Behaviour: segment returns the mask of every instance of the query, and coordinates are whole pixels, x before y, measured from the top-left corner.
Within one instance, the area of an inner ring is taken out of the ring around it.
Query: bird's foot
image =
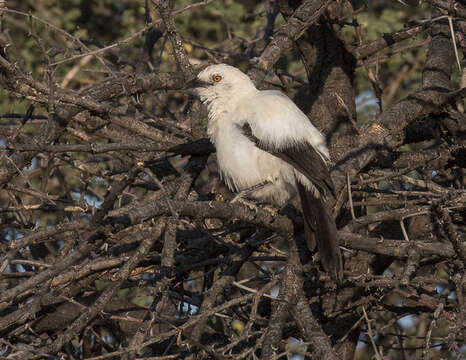
[[[245,193],[241,192],[235,196],[230,202],[231,203],[239,203],[246,206],[251,210],[255,211],[255,213],[257,213],[259,208],[258,207],[257,205],[250,201],[244,198],[244,194]]]
[[[253,192],[261,189],[271,183],[269,181],[265,181],[265,182],[257,184],[249,188],[245,189],[241,191],[232,199],[230,203],[234,203],[237,202],[241,203],[257,213],[259,208],[257,205],[246,199],[246,197],[250,196]]]

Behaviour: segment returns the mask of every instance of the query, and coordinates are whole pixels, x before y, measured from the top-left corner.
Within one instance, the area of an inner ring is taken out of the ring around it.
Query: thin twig
[[[357,122],[354,118],[348,107],[344,101],[338,93],[335,93],[336,98],[338,102],[343,108],[345,111],[348,117],[348,118],[353,126],[354,130],[356,131],[358,135],[361,135],[362,134],[358,126]]]
[[[362,308],[365,320],[366,320],[368,333],[370,340],[374,350],[375,356],[377,360],[382,360],[382,359],[381,355],[380,355],[374,340],[371,326],[371,323],[368,317],[364,305]]]
[[[437,307],[433,315],[433,317],[426,335],[423,353],[422,354],[422,359],[428,359],[428,354],[430,346],[430,340],[432,332],[438,318],[444,307],[444,306],[443,302],[440,302]]]
[[[235,281],[234,280],[232,284],[239,288],[240,288],[249,292],[257,294],[258,292],[258,290],[248,287],[238,282]],[[262,296],[276,301],[280,301],[280,299],[278,297],[269,295],[267,294],[263,294]]]
[[[452,42],[452,44],[456,59],[460,74],[462,73],[462,69],[461,66],[457,49],[456,40],[453,26],[452,17],[448,15],[448,19],[450,31]]]
[[[167,204],[173,217],[177,218],[179,217],[177,213],[174,209],[172,205],[171,199],[170,199],[168,191],[166,190],[164,186],[154,173],[149,169],[148,168],[144,168],[144,172],[157,184],[163,193],[164,193]]]
[[[404,241],[410,242],[410,240],[408,236],[407,232],[405,228],[403,219],[400,220],[400,225],[404,239],[406,240]]]
[[[353,220],[356,219],[353,203],[352,196],[350,180],[349,173],[346,173],[346,177],[348,196],[348,200],[349,202],[351,215]]]

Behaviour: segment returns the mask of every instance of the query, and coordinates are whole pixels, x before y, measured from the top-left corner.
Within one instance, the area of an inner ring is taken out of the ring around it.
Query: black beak
[[[189,90],[202,87],[206,87],[210,85],[208,82],[205,82],[196,78],[186,83],[184,87],[185,90]]]

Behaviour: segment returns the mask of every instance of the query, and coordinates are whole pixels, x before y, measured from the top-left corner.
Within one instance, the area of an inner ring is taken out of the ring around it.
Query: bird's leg
[[[246,206],[251,210],[254,210],[257,214],[258,210],[258,207],[253,202],[249,201],[243,197],[245,195],[241,193],[235,196],[235,198],[229,203],[238,203],[242,204]]]
[[[263,188],[269,184],[271,183],[267,181],[266,182],[260,183],[248,188],[241,191],[229,202],[233,203],[237,202],[242,204],[255,211],[256,213],[258,210],[258,206],[245,198],[255,191]]]

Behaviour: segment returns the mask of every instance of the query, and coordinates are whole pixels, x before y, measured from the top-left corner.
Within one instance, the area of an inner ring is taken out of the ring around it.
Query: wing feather
[[[242,126],[242,133],[246,136],[261,149],[283,160],[292,166],[312,182],[313,185],[316,186],[320,193],[325,196],[331,194],[335,197],[334,187],[328,168],[322,157],[314,147],[307,142],[297,143],[290,143],[290,145],[280,149],[272,148],[253,135],[250,125],[247,123]]]
[[[290,99],[280,93],[272,92],[261,92],[266,93],[250,102],[255,108],[250,111],[246,111],[246,115],[238,125],[242,133],[260,149],[277,157],[289,164],[311,182],[317,190],[318,194],[300,181],[298,176],[295,181],[301,202],[303,214],[306,240],[311,251],[316,242],[323,267],[336,281],[341,282],[343,278],[343,271],[342,260],[338,244],[338,235],[336,225],[327,202],[328,195],[335,195],[334,187],[326,162],[329,158],[324,136],[311,124],[307,118],[294,104]]]
[[[309,144],[323,157],[324,161],[329,160],[329,155],[324,135],[316,128],[312,124],[307,117],[287,96],[280,92],[268,90],[259,92],[255,97],[241,103],[236,113],[242,120],[241,124],[247,123],[250,125],[253,135],[258,138],[262,146],[271,150],[282,150],[294,145]]]

